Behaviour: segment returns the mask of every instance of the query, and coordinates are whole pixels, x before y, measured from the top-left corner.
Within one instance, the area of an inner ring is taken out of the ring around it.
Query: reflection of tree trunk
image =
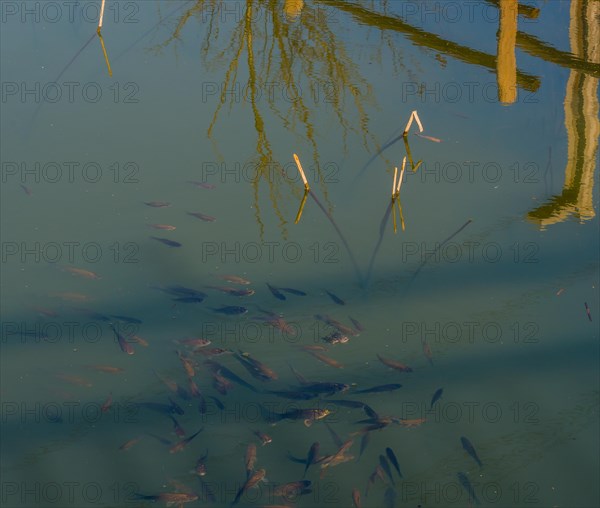
[[[565,100],[565,122],[568,138],[568,157],[565,172],[565,181],[562,194],[555,196],[546,204],[528,213],[530,219],[539,222],[542,227],[565,220],[572,214],[579,216],[580,220],[589,220],[595,216],[592,196],[596,158],[600,133],[598,90],[598,79],[572,69],[567,85]],[[600,63],[600,27],[596,21],[600,16],[600,2],[585,0],[572,0],[571,7],[570,40],[572,53],[578,57],[594,63]]]
[[[515,49],[517,29],[517,20],[518,4],[517,0],[500,0],[500,18],[498,40],[497,63],[497,74],[499,101],[507,104],[514,103],[517,97],[517,87],[516,85],[517,73]]]

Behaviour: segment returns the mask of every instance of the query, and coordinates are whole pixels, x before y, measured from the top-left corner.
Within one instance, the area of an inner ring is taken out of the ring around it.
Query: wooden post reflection
[[[506,104],[510,104],[515,102],[517,98],[517,72],[515,48],[516,44],[517,28],[518,0],[500,0],[499,4],[500,12],[500,17],[498,39],[497,64],[497,74],[499,101]]]
[[[570,216],[575,215],[582,222],[596,217],[593,202],[594,177],[600,134],[600,128],[598,90],[598,79],[582,71],[573,69],[570,74],[566,89],[564,105],[565,111],[565,125],[568,139],[567,158],[564,186],[561,194],[554,196],[545,204],[528,213],[528,218],[539,223],[541,228],[567,220]],[[571,52],[577,57],[591,63],[600,63],[600,26],[597,21],[600,16],[600,2],[592,0],[573,0],[571,4],[570,38]]]
[[[304,4],[303,0],[285,0],[284,9],[285,14],[288,19],[292,21],[296,20],[300,15],[303,8]]]

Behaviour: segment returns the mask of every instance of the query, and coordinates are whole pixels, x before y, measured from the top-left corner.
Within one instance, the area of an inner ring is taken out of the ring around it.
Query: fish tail
[[[259,404],[259,405],[261,412],[261,416],[267,421],[271,423],[275,423],[280,421],[283,419],[283,415],[280,414],[270,410],[261,404]]]

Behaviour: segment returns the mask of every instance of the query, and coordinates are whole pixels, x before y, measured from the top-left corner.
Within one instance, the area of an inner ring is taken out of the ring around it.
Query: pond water
[[[2,506],[221,506],[263,506],[539,506],[598,507],[599,284],[598,169],[600,46],[600,2],[588,0],[519,3],[508,0],[441,2],[303,0],[106,1],[101,38],[96,33],[101,2],[2,2],[1,354]],[[303,166],[310,192],[306,193],[293,154]],[[320,448],[303,476],[312,443]],[[199,476],[196,464],[202,457],[207,473]],[[395,181],[402,182],[399,195],[391,199]],[[300,409],[327,410],[325,418]],[[254,430],[271,436],[264,446]],[[245,466],[255,444],[256,462]],[[414,110],[417,117],[402,136]]]

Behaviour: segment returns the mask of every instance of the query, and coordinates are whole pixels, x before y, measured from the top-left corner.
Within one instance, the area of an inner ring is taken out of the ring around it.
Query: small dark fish
[[[196,349],[192,352],[195,354],[200,354],[206,356],[218,356],[226,354],[231,354],[234,352],[233,351],[221,348],[204,348],[200,349]]]
[[[194,217],[204,221],[207,222],[213,222],[217,219],[215,217],[203,214],[199,212],[187,212],[187,214]]]
[[[20,184],[20,186],[26,194],[26,195],[30,196],[32,195],[32,191],[26,186],[22,184]]]
[[[588,306],[587,302],[584,302],[585,307],[588,318],[590,322],[592,321],[591,312]]]
[[[357,488],[353,488],[352,491],[352,498],[354,506],[354,508],[361,508],[361,499],[359,490]]]
[[[177,285],[161,287],[155,287],[158,289],[174,296],[181,297],[199,297],[206,298],[207,294],[195,289]]]
[[[319,442],[314,442],[311,446],[308,452],[306,460],[306,465],[304,471],[303,478],[305,477],[309,467],[317,462],[319,456],[320,446]]]
[[[275,395],[279,397],[286,398],[294,400],[310,400],[315,398],[319,395],[311,392],[297,391],[290,391],[272,390],[268,390],[265,392]]]
[[[364,331],[364,327],[358,321],[353,318],[349,316],[349,318],[357,332],[361,332]]]
[[[397,383],[391,384],[380,385],[366,389],[356,390],[351,393],[357,394],[358,393],[362,394],[371,393],[377,393],[396,390],[402,387],[402,385]]]
[[[184,414],[184,410],[170,397],[168,397],[168,399],[175,413],[182,415]]]
[[[235,358],[241,363],[252,376],[262,381],[278,380],[278,375],[271,369],[261,362],[253,358],[247,353],[242,353],[240,350],[240,354],[235,354]]]
[[[284,413],[278,413],[274,411],[270,411],[261,406],[263,414],[267,420],[273,423],[286,419],[296,420],[303,419],[305,426],[310,427],[315,421],[323,419],[332,412],[328,409],[311,408],[305,409],[294,409],[287,411]]]
[[[182,245],[181,243],[165,238],[151,236],[150,238],[151,238],[164,244],[170,247],[181,247]]]
[[[130,343],[128,343],[124,337],[111,325],[110,326],[114,333],[118,341],[120,347],[122,351],[130,355],[134,355],[134,350]]]
[[[149,202],[143,202],[148,206],[157,208],[168,207],[171,205],[169,202],[159,201],[153,201]]]
[[[225,408],[224,404],[216,397],[212,396],[210,396],[208,397],[214,401],[216,406],[221,410],[224,410]]]
[[[443,392],[443,388],[438,388],[433,395],[432,400],[431,398],[430,409],[431,409],[437,400],[438,401],[442,396]]]
[[[465,437],[460,438],[463,449],[475,460],[480,467],[484,466],[483,465],[476,452],[471,442]]]
[[[142,324],[142,320],[136,318],[120,315],[111,315],[111,317],[115,318],[123,322],[135,324]]]
[[[197,187],[208,190],[212,190],[216,188],[215,184],[211,184],[199,181],[188,181],[186,182]]]
[[[391,480],[393,485],[395,485],[395,481],[391,472],[391,470],[388,462],[385,456],[381,455],[379,457],[379,463],[386,474],[390,479]]]
[[[378,413],[369,406],[366,404],[364,404],[363,407],[364,412],[371,418],[375,419],[379,419],[379,417]]]
[[[276,288],[267,283],[266,284],[267,286],[275,298],[276,298],[283,301],[286,300],[286,297]]]
[[[187,438],[177,443],[170,448],[169,453],[173,454],[182,451],[200,432],[204,429],[202,428],[198,430],[198,431]]]
[[[290,288],[284,288],[280,287],[279,290],[284,291],[291,294],[298,296],[305,296],[308,294],[304,292],[296,289]]]
[[[317,382],[315,383],[311,383],[305,384],[300,387],[299,391],[302,391],[315,394],[325,394],[330,396],[335,394],[335,393],[348,391],[349,385],[341,383],[329,382]]]
[[[158,441],[165,446],[169,446],[169,447],[173,445],[173,442],[168,439],[162,437],[158,435],[152,433],[148,433],[149,436],[152,437]]]
[[[386,453],[389,460],[392,464],[396,470],[400,478],[404,477],[403,476],[400,469],[398,461],[393,451],[390,447],[386,447]]]
[[[341,305],[345,305],[345,302],[337,296],[331,292],[326,290],[325,291],[327,294],[336,304]]]
[[[257,393],[258,391],[255,387],[238,376],[235,373],[219,363],[213,360],[206,360],[204,363],[210,366],[212,371],[221,375],[228,379],[237,383]]]
[[[219,308],[210,308],[215,312],[220,313],[226,315],[239,315],[244,314],[249,311],[248,310],[247,308],[239,306],[223,306]]]
[[[201,303],[204,301],[204,297],[198,296],[184,296],[182,297],[174,298],[173,301],[184,303]]]
[[[264,446],[272,442],[272,437],[264,433],[259,430],[254,430],[253,433],[261,442],[262,445]]]
[[[369,443],[371,434],[369,432],[365,432],[367,433],[364,433],[361,439],[359,458],[363,456],[362,455],[366,449]]]
[[[287,454],[286,454],[288,459],[296,463],[303,464],[305,465],[307,462],[305,458],[301,458],[293,456],[288,450]]]
[[[394,508],[397,495],[395,489],[391,487],[388,487],[385,492],[384,495],[384,500],[386,508]]]
[[[328,430],[330,434],[335,445],[339,448],[343,445],[343,441],[341,438],[329,424],[329,423],[325,422],[324,423]]]
[[[163,404],[159,402],[138,402],[137,405],[144,408],[159,412],[164,414],[169,415],[173,413],[184,414],[179,412],[172,404]]]
[[[344,400],[328,399],[327,402],[329,402],[342,406],[353,408],[358,408],[363,409],[366,404],[362,402],[358,401],[350,400]]]
[[[182,438],[185,437],[185,432],[184,430],[175,418],[170,414],[169,415],[169,416],[173,423],[173,427],[176,434],[178,436]]]
[[[467,476],[462,472],[458,472],[457,475],[459,481],[468,494],[470,499],[472,499],[475,504],[480,504],[480,502],[476,496],[474,489]]]

